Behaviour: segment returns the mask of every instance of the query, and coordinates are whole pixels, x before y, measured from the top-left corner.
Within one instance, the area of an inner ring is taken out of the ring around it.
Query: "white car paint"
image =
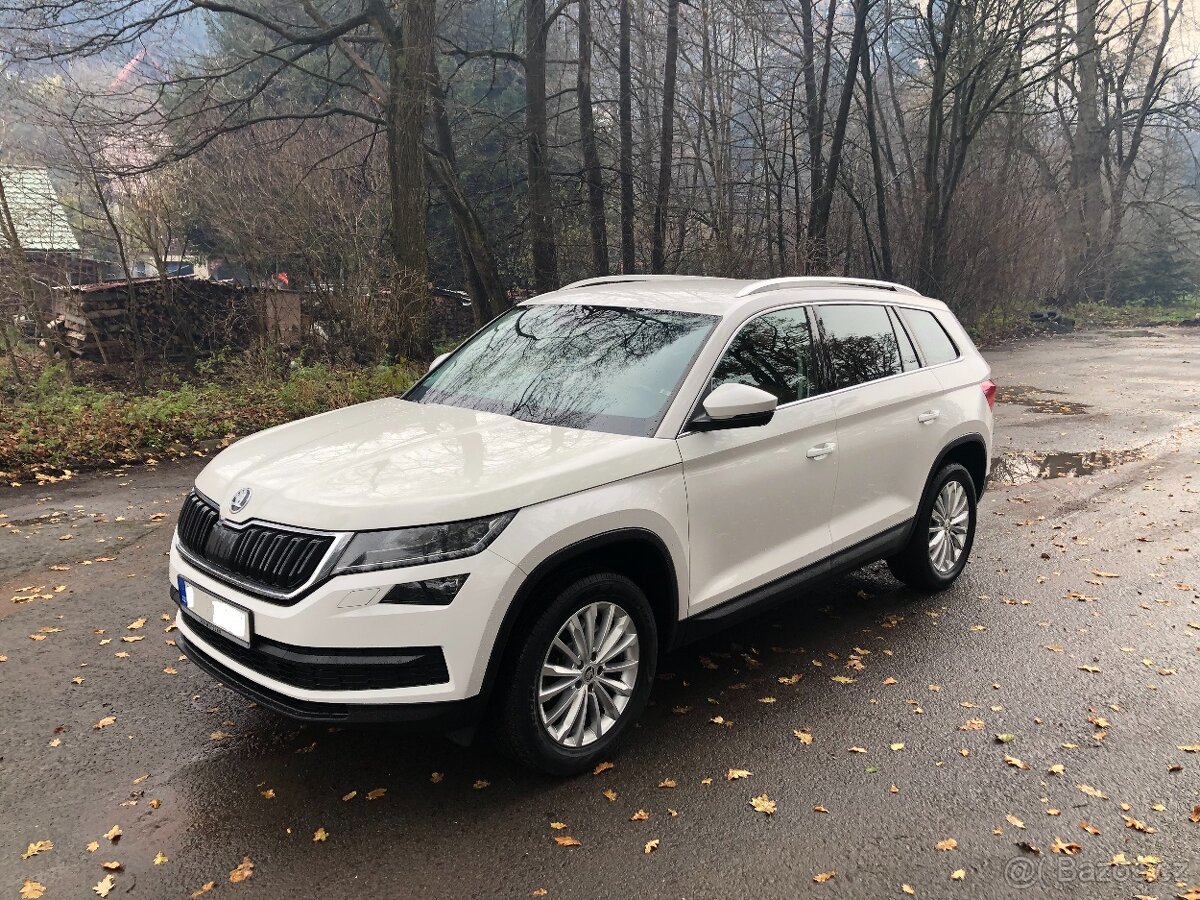
[[[643,276],[572,286],[527,301],[528,305],[578,304],[702,312],[720,317],[651,438],[537,424],[469,409],[386,398],[266,430],[224,449],[197,478],[197,490],[219,504],[222,518],[238,525],[259,522],[331,532],[348,541],[350,532],[449,522],[516,510],[516,516],[488,548],[468,558],[327,578],[292,605],[282,605],[215,575],[174,543],[170,557],[170,582],[182,578],[252,613],[254,634],[297,647],[366,648],[424,645],[442,647],[450,676],[447,683],[423,687],[349,691],[305,690],[263,675],[220,653],[180,615],[176,623],[192,645],[251,682],[295,700],[351,704],[408,703],[462,700],[480,694],[505,615],[526,578],[556,553],[588,538],[627,528],[652,533],[667,551],[676,583],[675,616],[682,622],[912,517],[939,451],[956,438],[978,434],[990,456],[993,416],[979,385],[990,371],[945,305],[910,291],[825,279],[754,282],[727,279]],[[723,431],[688,431],[687,424],[706,392],[711,371],[743,323],[766,310],[836,302],[908,306],[933,312],[961,349],[958,360],[780,406],[767,425]],[[455,601],[444,607],[378,603],[393,584],[468,574]],[[252,491],[246,506],[234,514],[229,501],[243,487]]]

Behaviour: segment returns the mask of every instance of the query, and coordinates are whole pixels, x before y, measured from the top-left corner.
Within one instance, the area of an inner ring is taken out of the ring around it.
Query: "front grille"
[[[447,683],[449,677],[443,652],[440,647],[424,647],[384,649],[338,649],[294,647],[259,636],[253,637],[253,647],[247,648],[222,635],[186,608],[182,608],[184,619],[203,641],[221,654],[266,677],[301,689],[335,691],[367,690],[424,686]]]
[[[313,576],[334,540],[333,536],[298,532],[279,527],[257,524],[235,527],[221,521],[218,508],[193,491],[186,499],[178,521],[178,534],[182,546],[195,557],[205,562],[216,575],[234,576],[240,581],[266,590],[265,599],[279,599],[269,595],[292,592],[302,586]]]

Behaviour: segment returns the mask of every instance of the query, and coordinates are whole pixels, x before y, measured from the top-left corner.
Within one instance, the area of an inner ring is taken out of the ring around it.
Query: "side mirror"
[[[694,417],[688,426],[695,431],[708,431],[766,425],[772,418],[778,403],[777,398],[768,392],[752,386],[738,383],[726,383],[715,388],[702,403],[705,412]]]
[[[448,352],[436,356],[431,362],[427,371],[431,372],[443,363],[451,354]]]

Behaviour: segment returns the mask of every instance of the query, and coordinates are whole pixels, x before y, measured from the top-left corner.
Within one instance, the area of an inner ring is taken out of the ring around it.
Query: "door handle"
[[[923,412],[918,415],[917,419],[920,424],[925,424],[937,420],[940,416],[940,411],[935,409]]]
[[[806,457],[813,460],[821,459],[831,454],[836,450],[837,444],[834,442],[827,442],[810,448],[806,453]]]

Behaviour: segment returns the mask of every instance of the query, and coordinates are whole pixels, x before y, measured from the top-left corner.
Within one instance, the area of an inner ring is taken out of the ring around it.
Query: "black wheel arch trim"
[[[629,526],[598,533],[561,548],[536,565],[523,580],[503,618],[492,646],[479,695],[484,705],[488,703],[510,649],[514,628],[534,601],[537,590],[551,573],[572,560],[594,551],[616,543],[633,540],[642,542],[653,548],[668,573],[670,621],[658,621],[660,645],[670,647],[679,626],[679,588],[677,571],[674,560],[666,543],[658,534],[648,528]]]
[[[976,501],[983,495],[986,484],[987,456],[987,443],[979,432],[972,432],[954,439],[947,443],[940,452],[930,470],[918,502],[917,514],[912,519],[910,528],[914,530],[918,527],[917,523],[920,516],[921,503],[923,504],[933,480],[944,465],[949,454],[957,448],[969,444],[978,444],[984,453],[985,459],[985,476],[984,485],[974,485]]]

